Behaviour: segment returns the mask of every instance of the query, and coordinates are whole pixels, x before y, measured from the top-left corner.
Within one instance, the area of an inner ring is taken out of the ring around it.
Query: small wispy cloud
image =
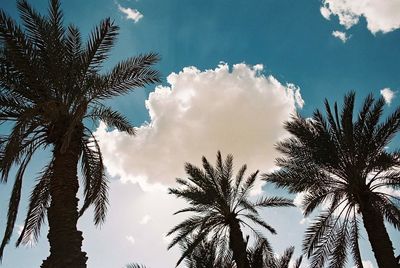
[[[383,97],[385,101],[388,105],[390,105],[392,101],[395,96],[395,93],[397,93],[389,88],[385,88],[381,90],[380,89],[380,93]]]
[[[339,39],[344,43],[351,37],[349,36],[344,32],[338,31],[333,31],[332,33],[332,37],[333,36]]]
[[[374,268],[374,267],[371,261],[367,260],[362,260],[363,267],[366,268]],[[353,268],[356,268],[356,266],[353,266]]]
[[[299,224],[304,225],[306,224],[307,226],[311,221],[307,216],[306,218],[302,218],[299,222]]]
[[[142,225],[144,225],[148,223],[151,219],[151,216],[149,215],[145,215],[140,221],[139,223]]]
[[[323,5],[320,9],[320,12],[321,14],[325,19],[330,20],[330,17],[332,13],[329,9],[330,8],[328,8],[324,6]]]
[[[130,236],[126,236],[126,238],[131,244],[135,244],[136,241],[135,240],[133,236],[129,235]]]
[[[145,16],[141,13],[137,10],[132,8],[125,8],[123,7],[119,4],[117,4],[120,11],[126,15],[126,18],[134,21],[134,23],[136,23]]]

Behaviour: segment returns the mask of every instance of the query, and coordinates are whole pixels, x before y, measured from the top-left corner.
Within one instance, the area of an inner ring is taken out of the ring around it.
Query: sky
[[[184,207],[186,203],[166,194],[166,188],[174,185],[175,177],[184,177],[184,162],[200,164],[202,154],[214,163],[217,149],[224,154],[233,153],[235,168],[247,163],[250,171],[268,172],[275,168],[274,160],[279,154],[274,148],[275,143],[288,135],[281,125],[295,112],[309,117],[316,108],[322,108],[324,99],[341,101],[345,93],[355,90],[358,103],[369,93],[386,98],[386,115],[399,106],[400,76],[400,0],[202,0],[85,0],[61,0],[66,22],[77,25],[85,37],[104,17],[111,17],[120,27],[119,38],[110,58],[104,65],[105,71],[121,60],[140,53],[155,52],[160,53],[161,61],[155,66],[162,74],[162,83],[137,90],[126,96],[116,98],[107,102],[124,115],[137,127],[137,135],[132,137],[108,128],[102,122],[92,125],[100,142],[110,181],[110,205],[106,222],[99,229],[93,225],[90,211],[79,220],[79,227],[84,233],[83,249],[89,256],[88,267],[104,268],[121,267],[130,262],[138,262],[154,268],[174,267],[180,252],[178,248],[167,251],[168,238],[164,235],[185,216],[172,216],[174,211]],[[14,244],[25,213],[31,187],[38,172],[48,159],[48,152],[40,152],[28,168],[15,234],[5,252],[1,268],[37,268],[48,255],[48,246],[45,227],[37,245],[15,248]],[[278,235],[267,235],[275,251],[279,253],[292,244],[296,247],[295,255],[299,257],[304,230],[311,219],[304,219],[299,208],[264,209],[260,214],[269,224],[277,229]],[[7,206],[11,184],[0,186],[0,234],[4,231]],[[361,241],[363,259],[366,268],[377,267],[364,230]],[[288,195],[285,191],[258,182],[254,195]],[[15,0],[0,0],[0,7],[18,21]],[[388,227],[397,255],[400,254],[400,234]],[[48,2],[44,0],[31,1],[33,6],[45,14]],[[396,137],[390,147],[400,148],[400,138]]]

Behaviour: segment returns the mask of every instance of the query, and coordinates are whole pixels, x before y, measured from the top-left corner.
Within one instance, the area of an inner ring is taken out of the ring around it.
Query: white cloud
[[[230,70],[228,64],[220,64],[216,69],[201,71],[194,67],[187,67],[177,74],[173,73],[166,78],[170,86],[158,86],[149,96],[146,105],[150,115],[151,121],[137,129],[137,135],[133,137],[117,131],[106,132],[106,126],[102,123],[96,132],[104,156],[105,164],[110,175],[121,177],[122,181],[131,181],[140,184],[145,191],[156,185],[171,185],[177,177],[184,177],[184,162],[200,165],[202,154],[213,162],[218,149],[225,155],[229,153],[234,154],[236,168],[247,162],[250,172],[260,169],[267,171],[274,167],[274,161],[278,154],[274,147],[275,142],[287,135],[282,123],[289,119],[296,109],[304,104],[300,94],[300,89],[292,84],[283,85],[272,76],[261,75],[262,65],[254,67],[243,64],[237,64]]]
[[[321,13],[324,18],[329,19],[332,14],[337,15],[339,19],[339,23],[347,29],[350,28],[359,22],[360,17],[364,17],[367,22],[367,28],[374,34],[378,32],[386,33],[400,28],[400,15],[399,17],[400,4],[400,0],[353,0],[322,0],[323,5],[320,10]]]
[[[140,221],[139,223],[143,225],[147,224],[151,219],[151,216],[149,215],[145,215]]]
[[[126,236],[126,238],[131,244],[135,244],[136,241],[135,240],[133,236],[129,235],[130,236]]]
[[[143,16],[138,10],[130,8],[125,8],[118,4],[118,8],[121,12],[125,14],[127,19],[133,20],[136,23],[145,16]]]
[[[363,259],[362,263],[364,268],[374,268],[374,267],[371,261],[368,260],[364,261]],[[356,266],[353,266],[353,268],[356,268]]]
[[[332,33],[332,37],[333,36],[339,39],[344,43],[351,37],[347,35],[346,32],[337,31],[333,31]]]
[[[380,89],[380,93],[383,97],[386,103],[390,105],[392,101],[395,96],[395,92],[389,88],[385,88],[381,90]]]

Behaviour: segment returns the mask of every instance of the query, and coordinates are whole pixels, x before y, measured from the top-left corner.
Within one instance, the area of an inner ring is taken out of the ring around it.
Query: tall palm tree
[[[107,58],[116,39],[119,28],[108,18],[104,20],[95,28],[86,44],[82,44],[80,32],[73,24],[65,28],[59,0],[50,0],[48,17],[40,15],[24,0],[19,0],[17,3],[24,29],[20,27],[4,12],[0,10],[0,124],[7,122],[10,130],[8,134],[0,138],[0,165],[1,181],[6,182],[9,176],[10,169],[14,166],[18,167],[9,205],[7,224],[3,240],[0,247],[0,258],[11,236],[17,215],[25,169],[36,151],[46,147],[52,149],[52,158],[40,175],[30,197],[30,203],[23,230],[16,244],[27,243],[32,239],[37,240],[41,226],[47,216],[49,228],[50,257],[42,263],[42,268],[55,267],[86,267],[86,253],[81,251],[82,234],[76,227],[78,218],[90,205],[94,205],[94,221],[96,225],[101,224],[105,219],[107,207],[107,179],[105,175],[102,157],[98,142],[89,128],[83,124],[89,119],[104,121],[107,125],[134,135],[134,129],[124,116],[101,103],[108,98],[125,94],[136,88],[159,81],[159,73],[150,67],[159,60],[157,54],[148,54],[130,58],[119,63],[108,73],[100,73],[101,65]],[[77,165],[80,160],[82,169],[82,181],[84,198],[83,207],[78,211],[78,202],[77,193],[79,185],[77,174]]]
[[[242,166],[235,178],[233,180],[233,156],[229,154],[224,162],[219,151],[217,155],[216,167],[212,166],[204,156],[202,159],[204,171],[189,163],[184,164],[186,172],[189,176],[187,180],[177,179],[177,183],[180,184],[181,188],[170,188],[168,192],[188,201],[190,206],[175,213],[191,212],[195,214],[174,227],[167,235],[177,234],[168,247],[169,249],[190,235],[194,238],[178,261],[177,265],[197,247],[199,243],[208,236],[219,238],[222,246],[228,244],[230,249],[232,250],[233,258],[238,268],[249,268],[249,263],[246,255],[246,242],[243,237],[241,225],[249,227],[257,237],[262,237],[261,233],[254,229],[250,222],[256,225],[260,226],[274,234],[277,231],[260,218],[257,208],[268,207],[278,207],[293,206],[292,201],[286,198],[274,197],[267,198],[267,197],[260,198],[255,202],[249,201],[249,193],[253,186],[259,171],[254,172],[246,179],[244,179],[244,174],[247,168],[246,165]],[[224,237],[229,237],[228,241],[224,241]]]
[[[386,148],[400,128],[400,107],[385,120],[381,119],[385,103],[383,98],[375,99],[371,94],[366,97],[358,114],[354,115],[355,93],[351,92],[345,96],[342,110],[339,112],[337,102],[332,108],[326,99],[325,103],[326,117],[317,109],[311,118],[304,118],[299,115],[295,116],[292,121],[286,122],[285,127],[293,136],[277,144],[277,148],[284,156],[276,160],[280,169],[270,174],[264,175],[264,179],[288,190],[293,193],[304,193],[302,205],[305,217],[323,205],[318,217],[307,229],[304,241],[304,249],[308,256],[312,256],[312,267],[322,267],[327,260],[330,267],[342,267],[346,263],[347,251],[351,250],[354,259],[358,267],[362,265],[358,246],[359,218],[360,215],[379,267],[399,267],[394,255],[393,246],[384,224],[385,219],[397,229],[400,229],[400,219],[399,198],[387,190],[400,189],[400,153],[396,151],[391,152]]]

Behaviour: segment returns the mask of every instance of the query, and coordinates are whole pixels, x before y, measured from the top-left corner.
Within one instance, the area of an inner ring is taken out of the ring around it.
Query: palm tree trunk
[[[243,236],[239,223],[237,219],[234,219],[230,225],[230,249],[232,250],[233,254],[233,258],[235,261],[237,268],[250,268],[249,262],[247,257],[246,244],[243,238]]]
[[[78,200],[77,195],[79,184],[77,174],[77,166],[80,155],[80,138],[82,134],[82,130],[77,128],[76,132],[73,136],[66,152],[61,152],[59,144],[55,144],[54,155],[54,174],[50,184],[51,204],[48,210],[48,217],[49,229],[48,238],[50,246],[50,255],[42,264],[41,268],[85,268],[87,259],[86,254],[81,249],[83,239],[82,232],[77,230],[78,210]]]
[[[367,232],[369,240],[377,262],[378,266],[383,268],[399,268],[399,266],[394,255],[393,246],[385,227],[384,222],[383,216],[377,210],[374,206],[373,207],[367,198],[365,201],[360,204],[360,208],[362,215],[364,226]]]

